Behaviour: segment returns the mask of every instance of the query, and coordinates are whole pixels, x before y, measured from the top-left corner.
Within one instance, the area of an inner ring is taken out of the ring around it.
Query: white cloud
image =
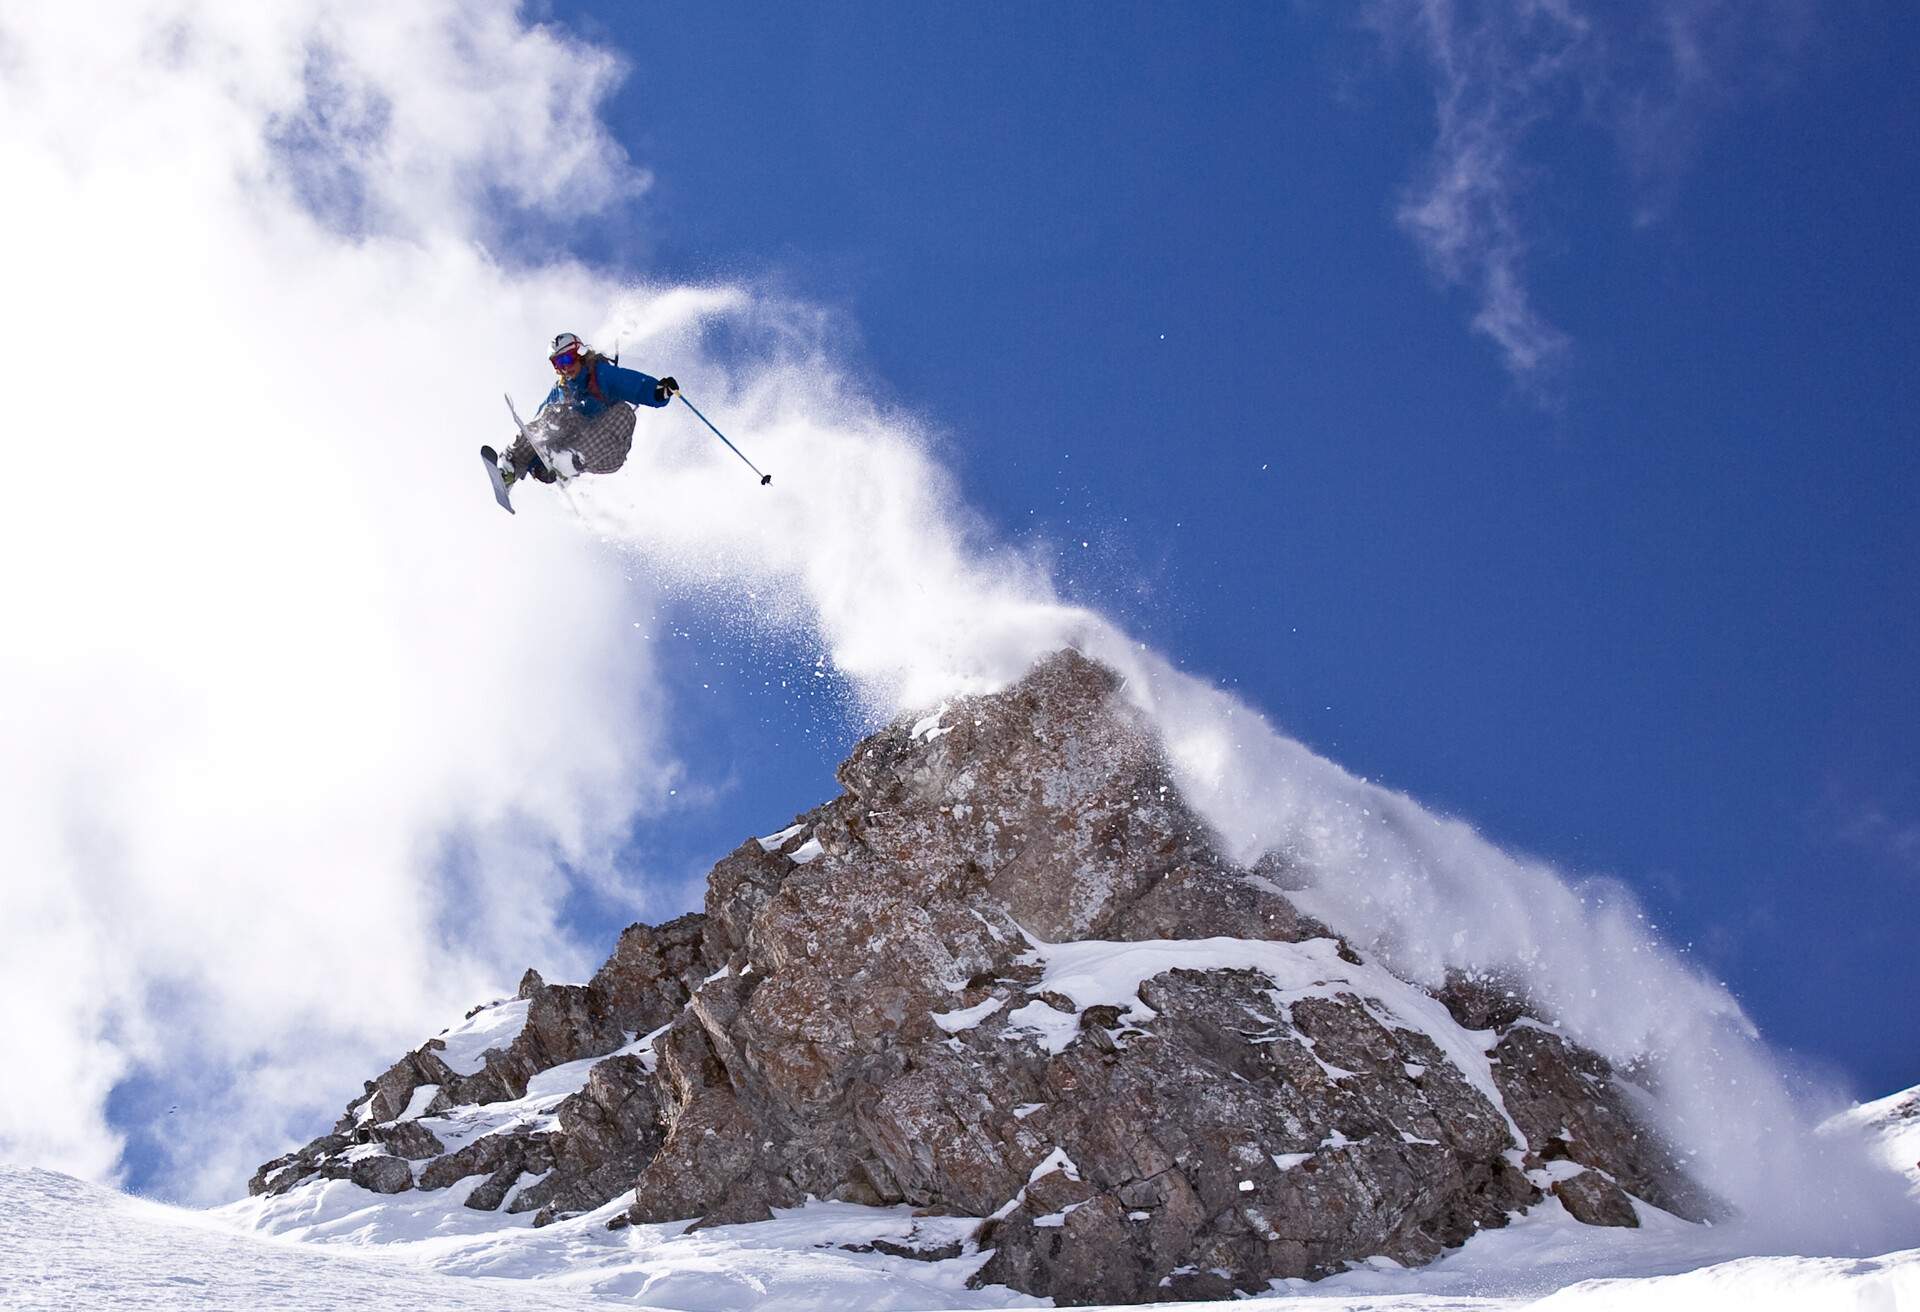
[[[636,808],[656,805],[673,767],[650,736],[650,652],[618,618],[645,605],[613,554],[558,523],[504,519],[485,496],[475,449],[507,428],[501,386],[533,392],[547,333],[605,310],[606,293],[580,269],[502,269],[478,246],[491,198],[574,209],[630,192],[639,177],[591,116],[613,62],[521,22],[498,5],[152,5],[86,21],[42,6],[0,18],[0,170],[10,194],[0,225],[8,313],[0,324],[12,488],[0,542],[12,567],[0,677],[0,1006],[11,1043],[0,1101],[0,1155],[100,1176],[113,1171],[121,1140],[104,1118],[107,1091],[133,1071],[227,1087],[168,1122],[170,1136],[218,1156],[179,1164],[177,1188],[231,1192],[235,1169],[279,1147],[283,1111],[315,1121],[337,1109],[340,1092],[528,964],[579,972],[602,945],[574,945],[560,926],[564,861],[599,875]],[[315,182],[358,197],[350,217]]]

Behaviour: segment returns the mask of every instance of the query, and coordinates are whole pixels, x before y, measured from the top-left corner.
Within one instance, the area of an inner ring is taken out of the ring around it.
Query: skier
[[[559,379],[531,421],[498,461],[501,483],[508,487],[530,474],[545,484],[580,473],[609,474],[621,468],[631,448],[636,406],[665,407],[680,388],[676,380],[622,368],[586,346],[574,333],[564,332],[554,337],[548,357]],[[571,464],[571,469],[552,470],[529,440],[528,433],[538,440],[551,460]]]

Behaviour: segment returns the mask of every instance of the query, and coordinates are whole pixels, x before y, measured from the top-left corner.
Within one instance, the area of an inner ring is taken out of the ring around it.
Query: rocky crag
[[[1072,1303],[1228,1296],[1378,1255],[1419,1264],[1553,1195],[1582,1222],[1635,1226],[1637,1201],[1698,1219],[1710,1205],[1642,1116],[1647,1093],[1496,980],[1455,979],[1435,994],[1394,978],[1292,905],[1284,891],[1301,873],[1272,860],[1251,871],[1227,862],[1176,791],[1156,741],[1102,666],[1062,651],[1003,693],[958,701],[865,739],[838,772],[844,794],[721,860],[710,876],[704,912],[625,931],[608,963],[584,986],[548,985],[530,970],[516,998],[486,1006],[373,1079],[330,1134],[259,1169],[251,1191],[270,1195],[343,1178],[373,1192],[467,1188],[466,1206],[555,1218],[632,1196],[624,1222],[750,1223],[814,1197],[980,1218],[969,1245],[984,1257],[974,1279]]]

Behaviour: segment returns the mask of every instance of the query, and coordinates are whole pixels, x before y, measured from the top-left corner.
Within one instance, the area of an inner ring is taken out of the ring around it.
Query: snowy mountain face
[[[1502,980],[1455,978],[1433,993],[1396,978],[1294,907],[1284,862],[1244,870],[1224,859],[1171,783],[1159,748],[1103,667],[1062,651],[1008,690],[899,722],[861,743],[839,772],[843,795],[724,858],[711,873],[704,912],[626,931],[606,965],[584,986],[549,985],[530,971],[513,999],[486,1004],[379,1075],[326,1136],[261,1167],[236,1215],[270,1233],[411,1234],[406,1217],[455,1209],[498,1225],[637,1226],[757,1223],[812,1202],[912,1210],[876,1249],[1029,1295],[1092,1303],[1230,1296],[1371,1261],[1416,1266],[1536,1208],[1602,1228],[1708,1219],[1716,1208],[1649,1124],[1647,1091],[1570,1039]]]

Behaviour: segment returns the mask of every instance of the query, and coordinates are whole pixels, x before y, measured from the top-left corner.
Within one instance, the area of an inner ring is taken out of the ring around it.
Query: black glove
[[[658,380],[656,387],[655,399],[663,403],[670,400],[680,389],[679,385],[673,377],[669,376]]]

